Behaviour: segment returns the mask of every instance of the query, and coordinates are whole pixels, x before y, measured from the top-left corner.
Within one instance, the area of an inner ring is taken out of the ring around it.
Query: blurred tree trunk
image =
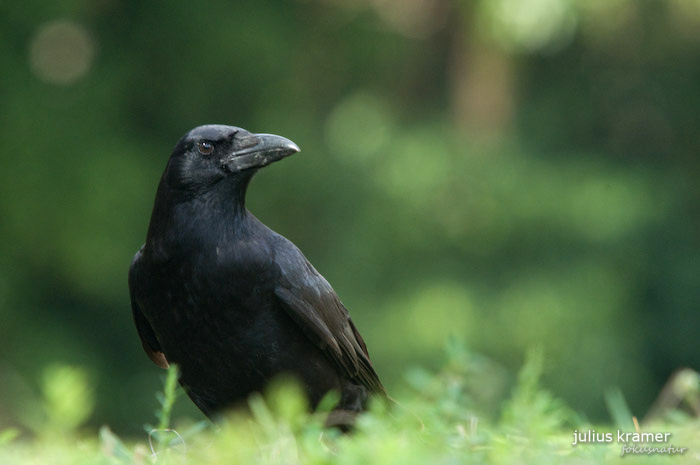
[[[497,137],[505,132],[513,116],[514,104],[514,78],[512,57],[501,48],[481,37],[477,28],[474,6],[463,6],[458,13],[454,15],[451,24],[453,41],[449,67],[451,113],[458,130],[487,137]]]

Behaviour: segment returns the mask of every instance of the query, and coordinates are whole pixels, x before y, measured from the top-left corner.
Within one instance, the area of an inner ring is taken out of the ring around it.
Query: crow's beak
[[[235,151],[228,157],[224,160],[224,164],[228,170],[234,172],[252,168],[260,168],[300,151],[299,147],[295,143],[288,139],[283,137],[271,134],[247,134],[240,142],[244,146]]]

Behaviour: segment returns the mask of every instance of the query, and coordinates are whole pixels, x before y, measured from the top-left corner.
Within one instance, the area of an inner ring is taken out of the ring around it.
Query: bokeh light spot
[[[408,37],[423,38],[428,36],[439,30],[445,25],[447,17],[446,2],[432,0],[370,0],[379,15],[392,29]]]
[[[569,42],[577,26],[577,18],[569,1],[565,0],[491,0],[483,3],[481,12],[490,29],[489,33],[506,48],[519,51],[532,52],[548,48],[561,48]]]
[[[366,162],[380,151],[390,138],[394,126],[393,119],[387,107],[376,97],[364,91],[360,91],[344,99],[334,108],[329,117],[326,126],[326,138],[332,150],[345,159],[362,163]]]
[[[384,328],[391,327],[396,328],[394,335],[388,343],[396,350],[406,350],[407,337],[413,347],[420,347],[424,350],[440,351],[444,349],[445,341],[451,336],[470,339],[476,327],[476,308],[470,291],[462,284],[457,282],[444,281],[423,285],[407,296],[401,296],[390,301],[384,313],[387,317],[387,321],[380,326]],[[400,321],[396,321],[396,315],[403,315]]]
[[[67,85],[75,82],[86,74],[92,65],[95,49],[94,40],[83,26],[68,20],[56,20],[42,25],[37,31],[31,42],[29,50],[29,60],[33,73],[43,81],[60,85]]]

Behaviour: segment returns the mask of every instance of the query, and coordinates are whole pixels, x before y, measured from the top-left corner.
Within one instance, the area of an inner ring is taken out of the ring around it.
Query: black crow
[[[363,409],[370,394],[386,394],[371,363],[363,340],[335,292],[295,245],[267,227],[245,208],[245,196],[249,181],[259,169],[299,151],[297,145],[283,137],[267,134],[254,134],[240,128],[221,125],[205,125],[189,131],[176,144],[159,184],[145,243],[133,258],[129,274],[129,283],[134,320],[145,351],[154,363],[162,367],[174,362],[180,369],[180,383],[197,406],[210,418],[226,408],[241,404],[253,392],[263,390],[267,382],[280,374],[295,376],[304,388],[311,406],[315,407],[328,390],[337,390],[340,395],[339,404],[329,418],[329,424],[350,425],[355,414]]]

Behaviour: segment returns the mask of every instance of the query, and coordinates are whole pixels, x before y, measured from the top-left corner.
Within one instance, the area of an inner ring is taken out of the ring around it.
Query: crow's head
[[[219,125],[206,125],[194,128],[182,137],[176,144],[165,172],[164,177],[170,189],[182,189],[194,192],[204,190],[225,179],[235,179],[246,182],[258,169],[299,151],[299,147],[293,142],[283,137],[269,134],[254,134],[238,127]]]

